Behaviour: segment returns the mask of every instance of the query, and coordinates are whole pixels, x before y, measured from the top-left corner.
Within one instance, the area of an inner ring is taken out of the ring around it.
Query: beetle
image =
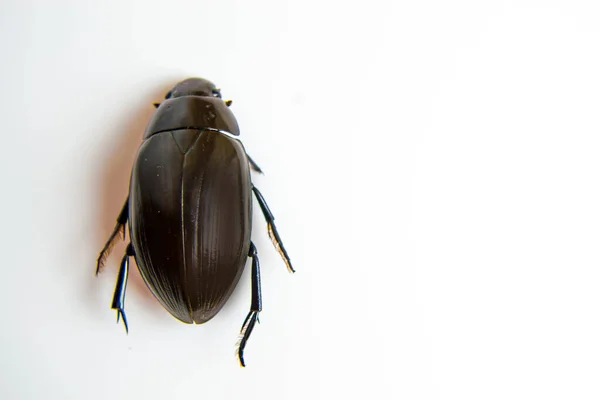
[[[130,241],[121,262],[111,308],[117,311],[117,324],[121,317],[127,333],[129,329],[124,307],[130,257],[134,257],[142,278],[153,295],[172,316],[186,324],[202,324],[213,318],[226,303],[240,279],[247,259],[251,258],[251,308],[241,328],[237,351],[240,364],[244,367],[244,349],[262,308],[259,260],[257,249],[251,239],[253,193],[266,220],[269,236],[290,272],[294,270],[274,223],[274,217],[260,191],[252,184],[251,169],[262,174],[261,168],[248,156],[239,138],[240,128],[230,108],[231,101],[223,101],[220,90],[210,81],[200,78],[190,78],[180,82],[167,93],[163,102],[155,105],[157,109],[146,130],[131,172],[129,193],[112,233],[98,257],[96,275],[100,272],[111,249],[120,236],[125,239],[128,224]]]

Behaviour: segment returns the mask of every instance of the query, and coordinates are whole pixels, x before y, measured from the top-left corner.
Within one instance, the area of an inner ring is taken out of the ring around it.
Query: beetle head
[[[189,78],[178,83],[172,90],[168,92],[164,99],[167,99],[188,96],[204,96],[221,98],[221,91],[211,82],[201,78]]]

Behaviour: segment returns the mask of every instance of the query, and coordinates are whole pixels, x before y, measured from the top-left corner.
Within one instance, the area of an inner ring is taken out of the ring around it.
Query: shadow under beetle
[[[112,306],[117,312],[117,323],[121,317],[127,331],[128,327],[124,305],[130,257],[134,257],[145,283],[164,308],[182,322],[202,324],[214,317],[227,301],[239,280],[248,257],[252,260],[252,291],[250,312],[242,325],[237,353],[241,365],[245,366],[243,355],[245,346],[262,308],[261,297],[259,260],[256,248],[251,240],[252,210],[252,192],[254,194],[267,222],[268,233],[290,272],[294,272],[290,260],[276,229],[273,216],[260,192],[251,182],[250,169],[262,172],[258,166],[247,154],[241,142],[236,138],[240,133],[236,119],[229,108],[231,101],[223,101],[220,92],[212,82],[198,78],[191,78],[178,83],[164,98],[148,126],[132,170],[129,195],[117,220],[116,227],[99,255],[96,274],[102,269],[105,260],[119,235],[125,238],[125,230],[128,223],[130,240],[120,266]]]

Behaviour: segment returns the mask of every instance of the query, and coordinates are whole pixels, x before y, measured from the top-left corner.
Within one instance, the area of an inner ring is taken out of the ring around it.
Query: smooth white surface
[[[600,395],[600,65],[600,8],[595,1],[442,1],[353,3],[346,1],[3,1],[0,6],[1,248],[0,399],[533,399],[597,399]],[[216,82],[232,102],[246,148],[267,174],[255,178],[277,218],[277,225],[299,273],[290,276],[270,243],[258,209],[253,236],[262,259],[264,311],[246,350],[248,368],[240,369],[234,357],[236,336],[250,304],[248,268],[230,302],[214,320],[200,327],[177,323],[153,299],[134,270],[126,302],[131,331],[128,337],[109,308],[123,245],[116,248],[104,273],[97,280],[93,274],[97,254],[107,238],[126,195],[131,165],[153,107],[171,85],[188,76],[203,76]]]

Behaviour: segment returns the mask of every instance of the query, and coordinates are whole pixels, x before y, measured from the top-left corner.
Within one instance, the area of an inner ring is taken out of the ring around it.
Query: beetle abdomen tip
[[[195,324],[199,325],[207,322],[210,320],[218,313],[219,309],[204,309],[200,310],[197,310],[192,312],[192,318]]]

